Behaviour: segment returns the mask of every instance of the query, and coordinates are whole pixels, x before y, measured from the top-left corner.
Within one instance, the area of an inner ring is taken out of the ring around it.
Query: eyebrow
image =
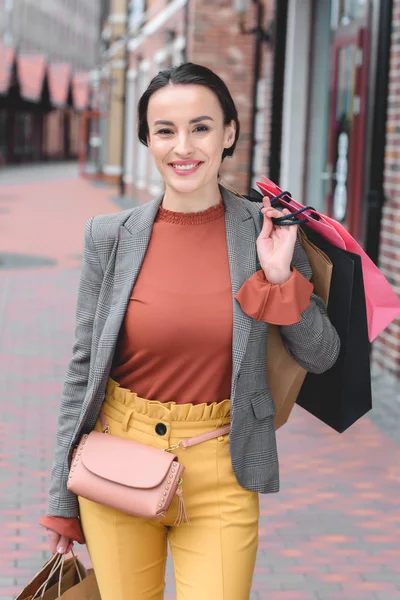
[[[200,121],[209,120],[213,121],[213,120],[210,116],[202,115],[204,116],[197,117],[193,119],[191,119],[189,123],[192,124],[200,122]],[[159,120],[155,121],[154,125],[167,125],[172,126],[175,124],[171,121],[163,120]]]

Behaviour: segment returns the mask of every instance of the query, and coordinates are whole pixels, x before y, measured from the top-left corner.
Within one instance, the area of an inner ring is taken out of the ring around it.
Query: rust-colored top
[[[116,349],[112,378],[122,386],[145,398],[162,402],[173,401],[180,403],[210,403],[229,398],[231,385],[232,361],[232,293],[225,230],[223,203],[199,213],[179,213],[160,208],[154,224],[149,245],[129,302]]]

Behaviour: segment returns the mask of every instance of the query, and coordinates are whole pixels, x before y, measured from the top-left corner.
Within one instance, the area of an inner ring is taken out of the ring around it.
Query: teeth
[[[195,164],[183,165],[177,165],[173,164],[173,166],[175,169],[182,170],[188,170],[192,169],[197,166],[197,163],[193,163]]]

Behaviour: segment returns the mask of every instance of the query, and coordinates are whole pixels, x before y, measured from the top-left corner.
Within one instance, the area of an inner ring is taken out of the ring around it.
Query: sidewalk
[[[0,600],[11,600],[48,556],[46,538],[37,523],[40,515],[45,511],[49,476],[55,439],[56,420],[62,384],[74,337],[74,315],[85,221],[92,215],[120,210],[112,200],[116,190],[95,186],[75,177],[73,165],[58,165],[57,170],[47,166],[40,172],[41,182],[36,171],[14,170],[0,190],[0,395],[3,404],[0,422]],[[280,455],[282,490],[278,495],[261,496],[260,544],[251,600],[400,600],[400,408],[399,385],[387,378],[377,377],[374,381],[374,411],[342,435],[337,434],[297,407],[288,424],[278,432]],[[169,563],[166,600],[174,599],[172,568]],[[88,564],[85,548],[78,546],[79,556]]]

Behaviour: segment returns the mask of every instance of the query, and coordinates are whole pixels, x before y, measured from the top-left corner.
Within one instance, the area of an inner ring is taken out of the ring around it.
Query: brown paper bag
[[[33,578],[24,588],[17,597],[16,600],[31,600],[35,597],[38,590],[42,587],[44,583],[50,576],[52,572],[56,573],[61,563],[62,558],[61,555],[55,554],[45,563],[41,569]]]
[[[267,351],[267,377],[276,409],[274,420],[276,430],[286,423],[296,401],[307,373],[287,352],[283,344],[278,326],[270,325]],[[333,266],[329,258],[317,247],[309,241],[303,231],[299,229],[299,237],[309,259],[313,272],[312,281],[315,293],[323,299],[326,304],[328,303]]]
[[[70,558],[56,554],[51,557],[18,596],[15,600],[57,600],[62,597],[69,589],[73,589],[83,580],[87,577],[87,571],[81,562],[74,556]]]
[[[49,583],[43,596],[43,600],[57,600],[63,598],[65,594],[74,589],[79,585],[81,580],[84,581],[87,576],[87,571],[81,562],[76,558],[69,558],[65,559],[62,573],[58,570]],[[60,576],[61,574],[61,582],[59,582]]]
[[[99,589],[93,569],[89,569],[87,572],[87,576],[79,583],[65,592],[60,598],[60,600],[101,600]]]

